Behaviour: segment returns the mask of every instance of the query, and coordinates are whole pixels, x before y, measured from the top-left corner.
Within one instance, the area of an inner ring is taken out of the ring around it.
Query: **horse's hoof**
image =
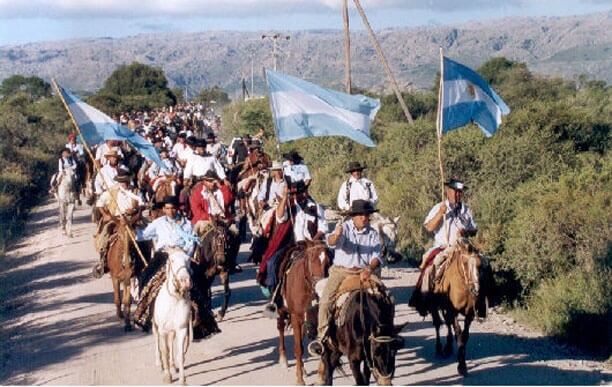
[[[468,372],[466,364],[460,364],[462,363],[458,364],[457,369],[458,372],[461,376],[466,377],[468,374]]]
[[[279,361],[279,365],[284,368],[286,369],[290,366],[288,366],[288,362],[286,356],[280,356]]]
[[[223,321],[225,314],[226,313],[218,312],[216,314],[215,312],[215,317],[218,322]]]
[[[163,382],[166,384],[170,384],[172,383],[172,379],[171,375],[167,374],[165,376],[164,374]]]
[[[182,385],[186,385],[186,378],[181,378],[180,383]]]
[[[127,332],[131,332],[132,330],[132,325],[130,324],[126,324],[124,327],[124,331]]]
[[[296,381],[296,385],[300,385],[304,386],[305,385],[305,381],[302,379],[303,380],[298,380]]]

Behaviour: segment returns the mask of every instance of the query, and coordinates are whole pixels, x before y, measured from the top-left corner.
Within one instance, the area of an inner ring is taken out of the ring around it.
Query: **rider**
[[[96,176],[94,184],[95,186],[95,192],[97,195],[101,195],[103,191],[108,190],[114,183],[114,177],[118,174],[120,170],[128,171],[127,167],[118,164],[122,157],[121,151],[117,148],[111,148],[103,155],[107,161]]]
[[[260,218],[263,229],[261,234],[266,235],[269,230],[271,221],[277,205],[284,193],[287,184],[283,174],[283,168],[282,163],[278,161],[274,161],[269,169],[270,173],[266,179],[262,184],[257,198],[261,214]]]
[[[377,211],[369,201],[358,199],[353,202],[348,214],[352,218],[344,223],[339,223],[334,232],[327,237],[327,244],[335,249],[335,254],[333,264],[329,271],[329,276],[319,303],[317,339],[309,344],[308,350],[314,356],[320,356],[323,352],[323,343],[326,338],[333,305],[338,290],[344,279],[352,275],[359,275],[362,282],[368,281],[373,272],[382,265],[380,238],[378,232],[370,226],[369,221],[370,215]]]
[[[74,158],[83,158],[84,156],[84,149],[82,144],[78,144],[76,141],[76,134],[71,132],[68,136],[68,143],[66,144],[66,148],[68,148],[71,152]]]
[[[60,177],[63,171],[68,168],[72,169],[76,171],[77,167],[77,162],[73,157],[71,152],[69,148],[63,148],[60,153],[60,156],[58,160],[58,172],[52,176],[50,184],[51,188],[50,192],[53,193],[57,190],[57,186],[59,182]]]
[[[359,199],[370,201],[375,208],[378,201],[377,193],[373,183],[362,175],[362,171],[367,168],[358,162],[352,161],[349,164],[345,172],[350,174],[350,177],[341,186],[337,198],[338,208],[345,211],[349,210],[353,201]]]
[[[213,132],[209,132],[206,137],[206,153],[216,158],[217,159],[219,159],[220,154],[222,146],[222,144],[221,143],[217,141],[217,137]]]
[[[219,177],[224,181],[226,178],[225,171],[219,162],[214,156],[205,156],[206,144],[204,140],[198,139],[195,143],[195,154],[188,159],[184,171],[184,179],[187,180],[192,178],[192,176],[204,176],[208,170],[214,170]]]
[[[94,267],[93,272],[94,278],[101,278],[105,272],[107,272],[106,257],[109,239],[111,235],[111,224],[117,222],[124,216],[128,218],[128,223],[132,224],[140,218],[140,209],[144,204],[141,198],[129,190],[132,177],[128,172],[120,171],[114,178],[115,184],[108,190],[103,192],[97,201],[96,206],[99,210],[102,216],[102,223],[101,230],[96,237],[96,246],[99,253],[99,261]]]
[[[285,160],[284,165],[284,175],[289,176],[292,182],[303,181],[307,187],[309,186],[312,179],[308,167],[303,163],[303,159],[297,151],[293,150],[283,155]]]
[[[441,278],[442,272],[441,267],[447,257],[451,256],[456,241],[461,237],[475,236],[477,232],[477,226],[470,209],[466,204],[462,203],[463,192],[467,187],[458,179],[452,178],[445,182],[447,199],[437,204],[431,209],[424,222],[424,226],[427,231],[434,234],[434,244],[423,256],[420,268],[422,272],[418,282],[419,285],[432,272],[437,279]],[[416,307],[421,314],[426,313],[420,302],[421,288],[417,285],[409,304]],[[433,281],[429,281],[427,290],[431,291],[433,287]]]

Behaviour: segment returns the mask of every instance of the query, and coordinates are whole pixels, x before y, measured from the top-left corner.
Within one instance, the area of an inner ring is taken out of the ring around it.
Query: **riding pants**
[[[327,333],[328,328],[334,302],[335,302],[338,290],[343,281],[349,276],[358,274],[360,272],[343,267],[334,265],[329,270],[329,276],[321,297],[319,301],[318,320],[318,328],[317,339],[323,340]]]

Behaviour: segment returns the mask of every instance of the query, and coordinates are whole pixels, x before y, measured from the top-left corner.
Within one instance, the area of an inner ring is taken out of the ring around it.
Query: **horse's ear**
[[[402,216],[398,216],[393,218],[393,222],[396,224],[398,223],[401,217]]]

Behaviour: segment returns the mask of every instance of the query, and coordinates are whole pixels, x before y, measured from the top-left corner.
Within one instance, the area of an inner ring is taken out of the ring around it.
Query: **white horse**
[[[379,232],[381,239],[382,254],[390,262],[396,262],[402,258],[401,254],[395,250],[397,239],[398,220],[401,218],[398,216],[394,218],[387,217],[378,213],[372,213],[370,219],[370,225]],[[325,209],[325,218],[331,230],[333,230],[336,223],[344,220],[344,217],[341,212],[331,209]]]
[[[166,279],[155,299],[152,328],[155,340],[156,356],[156,365],[161,366],[164,374],[164,383],[172,383],[171,368],[176,373],[176,362],[179,367],[179,379],[183,386],[186,382],[184,369],[185,357],[191,338],[191,304],[189,292],[192,286],[190,267],[190,258],[181,250],[170,251],[166,269]],[[175,354],[178,355],[175,361]]]
[[[74,168],[64,168],[59,174],[58,178],[59,180],[56,197],[59,205],[59,219],[62,232],[69,237],[73,237],[72,230],[72,225],[75,202],[77,197],[76,184],[76,172]]]

